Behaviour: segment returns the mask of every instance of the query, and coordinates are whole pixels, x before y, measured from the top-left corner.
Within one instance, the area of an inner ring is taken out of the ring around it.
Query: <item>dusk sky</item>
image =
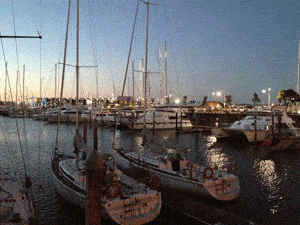
[[[250,103],[254,93],[258,94],[263,103],[267,103],[267,94],[262,93],[263,89],[271,88],[271,102],[279,103],[275,98],[280,90],[297,88],[298,45],[300,37],[300,1],[238,0],[152,0],[153,5],[150,6],[149,47],[148,70],[154,72],[159,72],[159,45],[163,51],[165,42],[167,43],[169,94],[180,99],[186,95],[191,100],[202,101],[204,96],[208,96],[208,100],[223,100],[212,96],[213,92],[220,91],[232,96],[233,103]],[[39,31],[43,39],[2,39],[6,61],[8,62],[8,71],[14,97],[15,93],[17,69],[23,76],[23,65],[25,65],[25,84],[29,96],[40,97],[40,74],[42,78],[42,96],[54,97],[55,83],[55,64],[63,61],[64,43],[67,18],[68,0],[2,0],[1,5],[1,22],[0,31],[2,35],[20,35],[37,36]],[[80,0],[80,66],[98,66],[99,88],[99,96],[110,97],[121,94],[135,13],[138,0],[116,0],[112,1],[90,0]],[[141,59],[145,58],[145,39],[146,5],[140,2],[129,70],[130,93],[124,92],[132,95],[132,73],[131,64],[134,59],[135,70],[139,69]],[[96,97],[96,69],[84,67],[80,69],[80,97]],[[67,63],[75,65],[76,13],[76,1],[72,0]],[[75,96],[75,67],[67,67],[67,71],[64,92],[66,97]],[[151,97],[158,98],[161,88],[161,74],[150,72]],[[1,48],[0,67],[0,98],[4,100],[5,64],[2,48]],[[135,93],[140,95],[140,74],[135,72]],[[61,78],[62,65],[59,65],[59,78]]]

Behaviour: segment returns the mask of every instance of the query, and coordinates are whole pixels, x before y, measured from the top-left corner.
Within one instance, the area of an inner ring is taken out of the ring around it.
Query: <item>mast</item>
[[[147,76],[148,70],[147,66],[148,62],[148,40],[149,22],[149,0],[147,0],[147,4],[146,2],[147,8],[146,26],[146,35],[145,52],[145,59],[144,76],[144,125],[145,127],[146,118],[146,114],[147,90]]]
[[[298,95],[299,94],[299,90],[300,86],[299,81],[300,83],[300,41],[299,39],[298,48],[298,78],[297,91]]]
[[[14,112],[16,115],[17,108],[18,104],[17,106],[18,100],[18,89],[19,75],[19,70],[17,70],[17,74],[16,85],[16,100],[15,105],[16,103],[15,112]]]
[[[161,63],[162,59],[161,49],[161,45],[159,44],[158,52],[158,56],[159,70],[160,75],[161,73],[160,84],[160,96],[159,94],[160,101],[159,101],[160,103],[163,99],[163,78],[162,67]]]
[[[66,33],[65,40],[64,57],[63,61],[62,78],[61,89],[60,96],[59,105],[58,122],[56,136],[56,148],[57,150],[58,142],[58,137],[60,125],[61,111],[62,104],[63,98],[63,94],[64,80],[65,74],[66,60],[67,46],[68,38],[69,22],[70,14],[71,0],[69,0],[68,13],[67,18],[67,22]]]
[[[130,59],[131,52],[133,40],[134,34],[136,23],[137,16],[139,4],[140,1],[138,0],[137,2],[137,6],[135,16],[133,28],[132,32],[130,45],[128,57],[126,66],[125,75],[124,81],[122,89],[122,96],[121,94],[122,98],[124,95],[125,86],[127,75]]]
[[[79,114],[78,104],[79,98],[79,0],[77,0],[77,12],[76,35],[76,132],[78,131],[79,127],[79,118],[78,120]]]
[[[167,77],[167,44],[165,40],[165,89],[166,99],[168,96],[168,91],[167,86],[168,82]]]
[[[5,75],[5,91],[4,96],[5,106],[7,103],[7,86],[8,80],[7,82],[8,76],[7,64],[9,63],[5,62],[5,66],[6,70]]]
[[[55,108],[56,106],[56,100],[57,86],[57,64],[55,64]]]
[[[24,108],[23,114],[25,114],[25,65],[23,65],[23,89],[22,87],[23,91],[22,99],[23,103],[23,110]]]
[[[133,92],[132,94],[133,98],[133,102],[135,100],[135,96],[134,81],[134,61],[132,61],[132,86]]]

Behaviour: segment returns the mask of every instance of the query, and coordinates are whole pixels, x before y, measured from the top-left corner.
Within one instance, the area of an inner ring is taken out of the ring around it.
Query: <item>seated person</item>
[[[172,166],[172,170],[176,172],[179,172],[180,170],[180,160],[182,160],[182,159],[179,153],[175,155],[175,158],[174,156],[172,160],[171,158]]]

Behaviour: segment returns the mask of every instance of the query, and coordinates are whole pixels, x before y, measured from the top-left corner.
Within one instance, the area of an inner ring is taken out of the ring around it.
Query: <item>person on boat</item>
[[[117,168],[117,165],[114,169],[113,173],[116,175],[115,181],[120,182],[121,182],[122,178],[123,178],[123,174],[122,171]]]
[[[180,172],[180,160],[182,160],[182,158],[178,152],[171,160],[172,164],[172,170],[176,172]]]
[[[121,171],[122,170],[120,170],[116,167],[113,168],[109,166],[106,173],[106,180],[109,182],[121,182],[123,175]]]
[[[184,157],[179,161],[180,167],[180,171],[181,171],[183,175],[187,175],[189,173],[189,169],[188,165],[189,161]]]
[[[160,160],[161,164],[159,166],[160,169],[171,170],[172,170],[172,164],[170,160],[166,157]]]

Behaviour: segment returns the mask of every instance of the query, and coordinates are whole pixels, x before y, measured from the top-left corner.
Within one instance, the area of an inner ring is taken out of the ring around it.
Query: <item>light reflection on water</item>
[[[229,167],[229,165],[233,162],[230,162],[228,157],[224,151],[222,151],[222,148],[218,147],[213,147],[217,140],[215,137],[216,136],[210,135],[212,136],[207,136],[206,148],[206,152],[205,152],[208,163],[212,168],[216,168],[219,170],[223,171],[227,171]]]
[[[282,183],[282,178],[280,178],[276,172],[275,162],[271,160],[265,160],[255,159],[253,167],[254,169],[258,178],[262,185],[264,185],[267,189],[269,193],[268,198],[268,200],[270,204],[270,210],[273,214],[277,213],[280,206],[283,198],[281,194],[280,185],[281,181]]]
[[[261,224],[298,224],[293,221],[300,221],[299,203],[300,199],[299,189],[300,183],[300,172],[299,168],[300,162],[300,154],[275,153],[269,154],[259,154],[254,151],[248,151],[248,147],[239,143],[217,142],[215,137],[210,134],[201,133],[191,134],[183,134],[175,135],[175,133],[170,131],[163,132],[147,133],[147,144],[144,146],[141,132],[123,131],[114,132],[114,129],[103,128],[99,128],[99,149],[107,151],[111,151],[113,136],[115,135],[116,143],[116,147],[122,147],[129,151],[154,152],[160,154],[177,151],[182,154],[190,160],[203,166],[222,167],[234,162],[238,165],[238,175],[241,187],[241,195],[235,203],[225,203],[236,209],[238,215],[257,221]],[[36,191],[37,206],[42,214],[41,216],[45,224],[59,224],[56,222],[65,220],[71,222],[75,221],[71,217],[72,213],[66,213],[65,208],[59,203],[60,199],[55,197],[53,184],[49,167],[51,155],[55,138],[56,126],[42,122],[31,120],[26,120],[28,143],[29,157],[31,161],[31,170],[37,181],[42,181],[45,191]],[[74,126],[63,124],[61,128],[61,133],[59,141],[62,151],[69,153],[73,152],[72,142],[74,133]],[[15,135],[15,120],[9,120],[6,128],[11,132],[5,136],[9,139],[10,148],[14,149],[9,155],[17,158],[16,163],[20,162],[20,152],[15,153],[19,148],[18,139]],[[3,135],[0,134],[0,148],[2,154],[7,149],[3,140]],[[89,145],[93,146],[92,141],[93,129],[91,126],[88,130],[88,137]],[[21,132],[22,143],[24,143],[24,134]],[[216,208],[223,204],[215,204]],[[276,223],[272,220],[276,218]]]

